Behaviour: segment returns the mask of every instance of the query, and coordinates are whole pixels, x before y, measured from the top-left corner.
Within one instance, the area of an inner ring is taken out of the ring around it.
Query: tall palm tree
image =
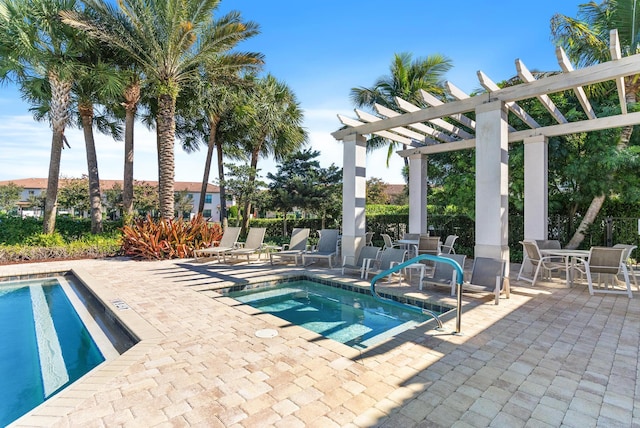
[[[302,126],[303,114],[295,95],[287,85],[269,74],[265,77],[257,80],[253,89],[248,92],[248,110],[251,123],[251,133],[244,141],[246,150],[250,155],[250,167],[252,172],[249,176],[249,182],[253,183],[256,179],[255,173],[259,158],[273,156],[276,161],[282,161],[287,155],[300,149],[307,141],[307,132]],[[251,205],[247,200],[244,207],[243,231],[248,228]]]
[[[215,63],[225,56],[225,67],[244,67],[248,57],[258,58],[257,54],[245,53],[241,54],[228,52],[240,42],[258,33],[257,23],[241,22],[239,12],[231,12],[218,20],[212,18],[221,0],[121,0],[116,7],[105,0],[86,0],[85,4],[92,10],[92,16],[71,12],[61,14],[64,22],[110,45],[127,53],[144,74],[154,88],[157,101],[156,128],[158,149],[160,216],[172,219],[174,215],[175,115],[176,100],[183,85],[196,79],[201,66]]]
[[[395,54],[390,66],[390,74],[381,77],[375,81],[371,88],[361,87],[351,88],[350,97],[354,105],[361,107],[372,107],[377,103],[395,111],[402,112],[397,106],[394,98],[398,97],[419,106],[424,104],[419,90],[424,90],[437,95],[444,95],[443,84],[445,74],[452,68],[451,60],[440,54],[431,55],[425,58],[419,58],[413,59],[411,54],[406,52]],[[392,155],[397,149],[398,143],[378,137],[373,137],[367,142],[368,150],[374,150],[388,145],[387,165]],[[405,158],[405,166],[409,160]]]
[[[551,30],[554,41],[564,48],[570,59],[579,66],[587,66],[610,60],[609,46],[610,30],[617,29],[623,57],[640,53],[640,5],[638,0],[606,0],[599,4],[593,1],[578,6],[577,19],[560,14],[554,15],[551,20]],[[601,209],[607,195],[603,193],[593,198],[577,230],[566,247],[575,248],[584,240],[584,232],[595,220]],[[624,81],[627,105],[636,103],[640,89],[640,75],[626,77]],[[618,151],[625,150],[628,146],[633,130],[633,126],[627,126],[622,129],[617,145]]]
[[[35,0],[27,2],[18,0],[0,0],[0,43],[2,50],[0,69],[0,78],[11,78],[21,85],[33,78],[45,78],[51,95],[48,117],[52,130],[52,139],[44,215],[43,230],[45,234],[53,233],[55,226],[60,166],[63,145],[65,141],[64,133],[69,120],[72,89],[77,56],[86,48],[85,39],[78,36],[77,31],[63,25],[59,18],[60,11],[77,9],[76,0]]]

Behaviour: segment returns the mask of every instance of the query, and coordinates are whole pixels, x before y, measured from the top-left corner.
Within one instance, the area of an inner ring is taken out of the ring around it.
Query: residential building
[[[18,205],[23,216],[39,216],[42,214],[38,208],[33,206],[32,199],[42,196],[46,193],[47,182],[47,178],[28,178],[24,179],[6,180],[0,182],[0,186],[12,183],[23,188],[23,191]],[[218,185],[208,184],[203,212],[203,216],[214,221],[220,221],[220,189]],[[190,215],[191,217],[195,216],[199,206],[201,186],[201,182],[183,182],[175,181],[174,186],[175,192],[187,191],[187,196],[191,201],[193,206]],[[101,180],[101,191],[103,192],[116,186],[122,188],[123,184],[122,180]],[[145,184],[157,187],[158,181],[137,181],[136,179],[135,184]],[[60,179],[60,186],[64,187],[65,183],[69,179]],[[234,204],[233,201],[228,201],[226,205],[230,206]],[[67,207],[59,207],[59,212],[64,211]]]

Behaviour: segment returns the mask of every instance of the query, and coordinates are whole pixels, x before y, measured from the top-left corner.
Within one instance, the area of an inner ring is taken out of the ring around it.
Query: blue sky
[[[261,34],[238,46],[242,50],[262,52],[266,58],[265,70],[286,83],[296,94],[305,115],[304,125],[310,135],[310,146],[321,152],[320,163],[324,168],[332,164],[342,167],[342,146],[329,134],[340,127],[336,114],[355,117],[348,95],[352,87],[371,86],[378,77],[387,75],[394,53],[409,52],[416,58],[438,53],[450,57],[454,66],[446,78],[467,93],[479,88],[476,72],[480,69],[496,82],[513,77],[516,73],[514,61],[519,57],[530,70],[559,70],[550,36],[550,19],[556,12],[575,17],[581,0],[539,0],[523,7],[506,0],[486,2],[460,0],[454,3],[419,0],[399,0],[395,2],[376,0],[270,0],[222,0],[219,11],[239,10],[244,18],[260,24]],[[6,83],[0,90],[0,180],[47,176],[49,160],[51,133],[46,123],[36,123],[28,110],[29,106],[22,102],[16,87]],[[154,135],[140,125],[136,129],[134,175],[137,180],[157,180],[157,166]],[[97,134],[97,145],[100,177],[104,179],[121,179],[123,174],[123,143]],[[79,177],[87,171],[82,131],[70,129],[66,133],[72,148],[63,150],[61,172],[62,177]],[[386,149],[368,155],[367,176],[380,178],[389,183],[402,183],[400,157],[394,156],[388,169],[386,165]],[[205,152],[184,153],[176,143],[176,181],[201,181]],[[258,165],[261,175],[275,171],[274,162],[262,159]]]

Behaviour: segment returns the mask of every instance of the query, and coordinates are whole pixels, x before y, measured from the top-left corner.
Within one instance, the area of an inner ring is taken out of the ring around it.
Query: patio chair
[[[631,278],[632,278],[637,290],[640,291],[640,286],[639,286],[636,278],[636,274],[631,261],[631,255],[633,251],[638,247],[634,245],[622,244],[615,244],[612,248],[623,248],[626,250],[623,256],[623,261],[624,259],[628,271]]]
[[[365,237],[365,245],[368,246],[373,246],[373,240],[374,232],[366,232]]]
[[[383,250],[389,248],[399,247],[399,244],[393,242],[393,241],[390,236],[391,235],[385,234],[381,234],[382,238],[383,238],[384,244]]]
[[[436,236],[431,236],[423,235],[419,237],[418,255],[422,255],[420,254],[441,255],[441,244],[440,237]]]
[[[347,256],[343,257],[342,271],[342,275],[345,275],[345,270],[358,271],[360,272],[360,277],[363,278],[365,269],[365,259],[377,259],[381,248],[373,246],[363,246],[360,250],[355,262],[351,264],[347,262]]]
[[[625,294],[632,299],[632,292],[627,267],[624,258],[626,252],[625,248],[599,247],[591,247],[588,260],[580,260],[584,266],[590,295],[594,295],[594,293],[621,294]],[[624,285],[625,289],[615,289],[618,284],[617,275],[622,272],[624,279]],[[598,274],[598,288],[594,288],[592,282],[594,274]],[[605,279],[604,288],[602,288],[602,281],[604,275]]]
[[[448,235],[443,245],[441,245],[440,250],[441,254],[456,254],[455,250],[454,249],[454,244],[458,238],[458,236],[456,235]]]
[[[456,294],[457,272],[453,266],[445,262],[437,261],[435,264],[432,276],[424,279],[424,283],[440,286],[450,287],[452,296]],[[457,262],[464,271],[464,264],[466,260],[466,255],[460,254],[453,254],[443,255],[445,254],[439,256],[441,257],[448,258]],[[422,289],[422,283],[419,288]]]
[[[243,244],[238,244],[242,247],[231,250],[222,255],[229,255],[233,257],[246,256],[248,264],[250,261],[250,256],[257,253],[258,255],[263,250],[264,244],[263,244],[266,228],[262,227],[251,227],[248,232],[246,240]]]
[[[335,229],[322,229],[319,233],[320,237],[317,245],[314,250],[307,252],[302,255],[302,260],[304,265],[307,265],[307,259],[327,259],[330,269],[332,269],[332,259],[336,256],[338,252],[339,230]]]
[[[556,256],[542,256],[539,248],[535,240],[524,240],[519,243],[523,246],[524,254],[526,255],[526,259],[532,266],[534,270],[532,277],[527,277],[524,273],[526,264],[524,259],[516,280],[521,280],[532,283],[530,284],[534,287],[540,271],[542,271],[542,277],[551,278],[553,271],[559,271],[567,269],[567,265],[565,260]]]
[[[307,249],[307,243],[310,232],[310,228],[294,228],[292,232],[289,244],[285,244],[282,248],[281,251],[269,253],[271,266],[274,264],[273,259],[274,257],[282,259],[294,259],[295,264],[298,265],[298,256],[302,260],[302,256]]]
[[[499,296],[504,291],[506,298],[510,298],[510,288],[509,279],[505,277],[506,261],[497,259],[482,257],[475,257],[470,281],[462,283],[462,290],[477,292],[489,292],[495,295],[495,305],[499,305]]]
[[[237,248],[237,243],[241,228],[239,227],[227,227],[224,232],[217,246],[213,246],[206,248],[194,250],[194,256],[196,260],[198,260],[198,256],[205,257],[216,255],[219,263],[221,253],[224,260],[224,254],[227,252]]]
[[[365,259],[364,280],[368,279],[369,275],[381,273],[388,270],[395,265],[403,263],[407,255],[407,250],[398,248],[388,248],[379,253],[379,259]]]

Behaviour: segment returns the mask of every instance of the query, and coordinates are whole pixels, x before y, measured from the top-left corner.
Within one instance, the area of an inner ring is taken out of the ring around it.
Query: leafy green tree
[[[250,166],[245,165],[225,164],[228,172],[224,183],[230,195],[235,197],[239,207],[245,207],[241,214],[243,224],[248,224],[251,214],[247,207],[250,207],[260,200],[260,194],[266,186],[265,182],[261,180],[257,170]],[[249,177],[253,177],[252,181]]]
[[[117,218],[118,213],[123,212],[123,192],[122,188],[118,183],[114,183],[111,189],[104,189],[104,197],[105,207],[107,211],[107,215],[112,219]]]
[[[278,81],[272,74],[256,81],[253,89],[249,94],[247,109],[251,121],[250,126],[251,134],[247,134],[242,143],[250,155],[250,167],[248,181],[252,182],[257,179],[250,171],[257,171],[257,165],[260,157],[273,156],[276,161],[281,161],[288,154],[301,148],[307,142],[307,131],[302,127],[303,117],[303,112],[292,90],[285,83]],[[249,212],[251,208],[251,200],[245,199],[244,212]],[[245,217],[245,221],[242,226],[244,232],[248,226],[248,217]]]
[[[179,218],[183,218],[185,214],[189,214],[192,210],[194,206],[193,199],[192,195],[190,194],[188,190],[182,190],[175,192],[175,200],[174,204],[176,211],[175,217]]]
[[[306,209],[313,206],[318,198],[317,194],[318,176],[322,171],[317,158],[320,152],[307,149],[302,151],[298,151],[286,156],[284,160],[278,165],[276,174],[268,173],[266,177],[270,180],[269,189],[271,206],[284,215],[283,234],[287,235],[286,216],[295,208]]]
[[[380,178],[373,177],[368,179],[366,185],[366,204],[385,204],[389,203],[389,197],[386,191],[386,183]]]
[[[8,184],[0,186],[0,209],[6,212],[8,212],[15,208],[20,200],[21,195],[24,188],[15,184],[16,183],[10,182]]]
[[[637,0],[610,0],[599,3],[592,1],[578,6],[577,18],[569,17],[558,13],[552,17],[551,24],[552,37],[557,44],[563,47],[572,61],[581,66],[586,66],[610,60],[609,46],[610,30],[617,29],[620,41],[622,55],[626,56],[640,53],[640,9],[637,4]],[[607,196],[607,192],[596,193],[584,215],[581,223],[567,247],[574,248],[578,246],[584,238],[584,233],[596,218]],[[640,81],[639,76],[627,76],[624,81],[627,104],[635,105],[640,89]],[[627,149],[633,130],[633,126],[629,126],[622,129],[619,135],[616,146],[618,152],[623,152]],[[597,86],[595,90],[601,94],[607,91],[607,87]]]
[[[157,212],[159,207],[158,187],[144,182],[136,182],[134,185],[134,208],[138,214],[152,214]]]
[[[59,201],[60,207],[66,208],[71,210],[74,216],[78,213],[88,212],[90,209],[90,201],[88,189],[89,187],[89,181],[86,175],[79,179],[64,179],[64,180],[59,193]]]
[[[119,8],[114,7],[111,2],[100,0],[85,0],[85,4],[91,9],[92,17],[72,12],[61,14],[64,22],[128,54],[148,80],[156,95],[157,111],[155,120],[158,145],[160,215],[165,218],[173,218],[174,213],[175,115],[176,101],[182,87],[197,79],[199,68],[203,66],[245,67],[247,57],[258,57],[249,53],[239,54],[228,51],[240,42],[258,33],[258,26],[251,22],[241,22],[239,12],[231,12],[218,20],[213,20],[213,15],[219,5],[220,0],[169,0],[161,2],[149,0],[124,0],[118,3]]]
[[[2,0],[0,5],[0,78],[11,78],[24,88],[31,79],[45,79],[51,97],[48,117],[52,130],[52,139],[44,215],[43,230],[44,234],[52,234],[55,228],[56,207],[58,203],[59,178],[62,149],[65,142],[64,132],[69,120],[72,88],[77,57],[86,50],[86,38],[80,37],[77,31],[63,24],[59,18],[59,12],[77,10],[77,2],[73,0],[35,0],[31,1],[13,0]]]
[[[372,87],[356,87],[351,89],[350,96],[353,104],[359,107],[366,107],[373,108],[376,103],[395,111],[404,112],[397,107],[395,97],[399,97],[418,106],[425,106],[420,93],[420,89],[434,94],[444,96],[444,76],[452,67],[452,61],[445,56],[438,54],[431,55],[425,58],[413,59],[411,53],[395,53],[390,68],[390,73],[377,79]],[[398,148],[398,143],[374,135],[367,143],[367,150],[373,150],[388,146],[387,165],[391,157]],[[405,157],[405,165],[408,165],[408,159]]]

